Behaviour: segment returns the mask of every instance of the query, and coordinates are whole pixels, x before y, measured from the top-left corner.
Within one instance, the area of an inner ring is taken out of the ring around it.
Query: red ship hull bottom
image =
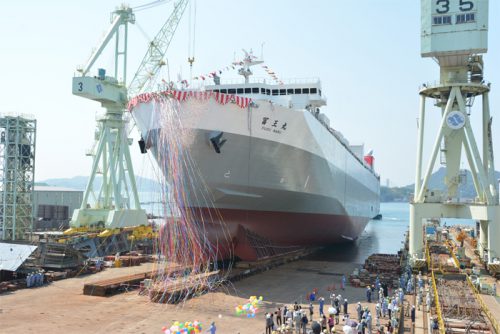
[[[222,217],[222,220],[216,220],[206,226],[208,238],[217,252],[216,257],[220,259],[231,258],[235,256],[246,261],[254,261],[260,258],[265,253],[259,252],[258,248],[271,248],[285,250],[308,246],[322,246],[342,242],[347,242],[356,240],[364,229],[370,218],[366,217],[356,217],[343,215],[285,212],[277,212],[250,210],[224,209],[192,208],[206,221],[206,217]]]

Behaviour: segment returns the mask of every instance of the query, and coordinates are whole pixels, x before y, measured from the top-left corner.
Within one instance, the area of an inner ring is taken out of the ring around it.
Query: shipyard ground
[[[189,300],[183,305],[169,305],[153,303],[145,296],[138,295],[137,290],[108,297],[83,296],[83,283],[145,271],[151,264],[147,263],[137,267],[111,268],[91,276],[72,278],[55,282],[40,288],[24,289],[0,296],[0,322],[2,330],[6,333],[24,333],[28,332],[47,333],[161,333],[162,326],[168,326],[174,321],[201,321],[205,331],[213,320],[217,323],[218,333],[227,333],[256,334],[265,332],[265,313],[285,304],[291,305],[295,301],[305,304],[305,296],[315,288],[319,291],[317,296],[324,296],[328,303],[327,287],[336,284],[336,293],[340,293],[352,303],[364,300],[364,289],[347,286],[345,291],[339,290],[342,273],[347,275],[359,264],[331,262],[299,260],[241,280],[223,290],[206,294]],[[235,305],[244,304],[250,295],[263,296],[266,301],[256,318],[245,318],[236,316],[234,311]],[[353,313],[355,305],[351,303],[349,312]],[[316,303],[315,312],[319,311]]]
[[[243,279],[216,292],[212,292],[189,300],[184,305],[167,305],[150,302],[148,297],[139,295],[137,290],[106,297],[87,296],[83,294],[83,284],[110,278],[148,271],[153,264],[147,263],[135,267],[109,268],[100,273],[57,281],[39,288],[23,289],[0,295],[0,321],[2,332],[9,333],[24,333],[28,332],[47,333],[160,333],[163,326],[168,326],[175,321],[201,321],[205,332],[211,322],[215,320],[218,334],[259,334],[265,332],[265,312],[274,311],[280,306],[293,304],[296,300],[306,308],[306,295],[316,288],[319,296],[324,296],[328,304],[330,292],[326,289],[335,285],[335,294],[340,293],[349,300],[349,313],[355,317],[355,304],[360,301],[375,313],[375,303],[366,304],[365,289],[347,285],[345,291],[339,289],[342,274],[347,275],[362,264],[347,262],[336,262],[301,259]],[[255,318],[238,317],[234,311],[235,306],[242,304],[252,295],[263,296],[266,301]],[[416,322],[413,331],[409,317],[405,317],[405,333],[430,334],[428,313],[423,310],[416,313]],[[498,297],[482,295],[492,314],[500,317],[500,306]],[[415,295],[406,295],[411,305],[415,303]],[[315,302],[315,319],[318,315],[318,304]],[[381,319],[381,325],[387,324],[387,319]],[[341,326],[336,326],[337,333],[341,332]]]

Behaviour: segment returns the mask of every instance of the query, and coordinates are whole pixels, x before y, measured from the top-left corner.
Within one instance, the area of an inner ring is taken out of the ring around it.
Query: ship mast
[[[245,55],[244,59],[240,62],[235,64],[242,65],[242,67],[238,70],[238,74],[244,76],[245,80],[245,84],[249,84],[249,78],[253,73],[250,68],[250,67],[255,65],[262,64],[264,60],[257,60],[257,57],[253,55],[253,51],[251,49],[248,53],[244,48],[243,51]]]

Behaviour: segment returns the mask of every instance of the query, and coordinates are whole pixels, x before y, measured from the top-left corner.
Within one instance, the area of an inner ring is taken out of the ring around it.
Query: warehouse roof
[[[37,247],[37,246],[21,244],[4,243],[0,243],[0,270],[16,271],[33,252]]]

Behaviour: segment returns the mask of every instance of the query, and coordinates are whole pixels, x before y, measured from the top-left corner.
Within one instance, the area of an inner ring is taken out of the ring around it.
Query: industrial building
[[[74,210],[79,208],[82,202],[83,196],[83,191],[63,187],[45,186],[34,186],[33,205],[34,216],[36,220],[34,226],[34,230],[45,230],[66,228]]]
[[[33,213],[32,200],[34,180],[35,166],[36,120],[31,116],[11,115],[2,115],[0,118],[0,240],[20,240],[25,239],[27,234],[31,231]]]

